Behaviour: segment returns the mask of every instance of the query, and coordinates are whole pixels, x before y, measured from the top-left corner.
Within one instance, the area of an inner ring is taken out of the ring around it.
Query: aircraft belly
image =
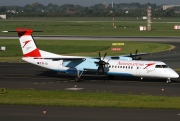
[[[133,74],[124,72],[107,72],[107,75],[111,75],[122,76],[135,76]]]

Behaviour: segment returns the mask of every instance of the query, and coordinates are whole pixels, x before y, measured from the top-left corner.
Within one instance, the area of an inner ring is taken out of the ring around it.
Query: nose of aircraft
[[[172,69],[173,72],[171,74],[172,77],[170,78],[179,78],[179,74],[173,70]]]
[[[177,72],[170,68],[169,67],[166,71],[165,75],[164,76],[168,78],[179,78],[179,74]]]
[[[179,78],[179,76],[176,72],[175,77],[178,78]]]

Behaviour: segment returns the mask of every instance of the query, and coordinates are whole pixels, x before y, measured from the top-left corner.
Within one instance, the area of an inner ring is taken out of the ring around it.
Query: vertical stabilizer
[[[21,46],[24,57],[41,57],[41,55],[39,49],[38,49],[34,40],[32,36],[33,30],[29,29],[19,28],[17,28],[16,31],[18,33],[19,39]]]

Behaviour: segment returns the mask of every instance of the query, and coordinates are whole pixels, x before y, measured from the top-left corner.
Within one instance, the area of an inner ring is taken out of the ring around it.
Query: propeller
[[[101,55],[99,51],[99,62],[93,62],[98,65],[99,65],[97,71],[98,74],[101,69],[104,75],[104,71],[105,65],[109,65],[109,63],[104,61],[105,57],[106,57],[107,53],[104,54],[103,59],[101,59]]]
[[[132,60],[141,60],[142,58],[141,57],[137,58],[135,57],[137,57],[138,49],[136,49],[135,54],[136,55],[132,55],[131,51],[130,53],[130,57],[131,55]]]

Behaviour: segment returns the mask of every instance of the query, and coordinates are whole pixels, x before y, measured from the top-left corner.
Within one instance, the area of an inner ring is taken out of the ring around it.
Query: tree
[[[175,15],[174,9],[170,8],[168,9],[166,9],[164,13],[164,17],[174,17]]]

